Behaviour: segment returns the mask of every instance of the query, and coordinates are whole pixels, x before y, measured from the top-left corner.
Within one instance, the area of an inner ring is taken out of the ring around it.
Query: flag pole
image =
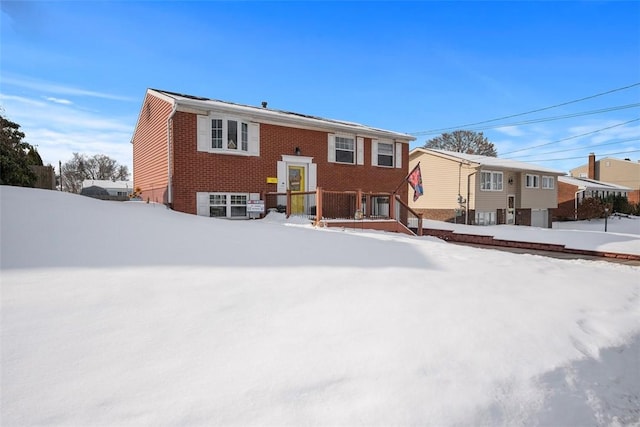
[[[407,180],[412,173],[419,167],[420,163],[420,160],[415,167],[408,173],[402,181],[396,188],[393,192],[394,196],[403,184],[407,184]]]

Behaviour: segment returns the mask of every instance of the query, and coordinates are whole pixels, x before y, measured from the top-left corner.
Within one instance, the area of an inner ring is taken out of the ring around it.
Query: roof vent
[[[267,108],[268,103],[266,102],[268,101],[262,101],[262,108]]]

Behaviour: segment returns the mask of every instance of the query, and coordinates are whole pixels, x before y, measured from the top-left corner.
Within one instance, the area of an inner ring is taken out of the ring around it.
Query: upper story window
[[[551,176],[542,176],[542,188],[545,189],[554,189],[554,178]]]
[[[198,116],[197,123],[197,150],[205,152],[234,153],[248,155],[259,155],[259,124],[227,117]]]
[[[343,163],[347,163],[351,164],[355,163],[355,142],[353,138],[337,136],[335,138],[335,156],[336,162]]]
[[[503,191],[503,172],[487,171],[482,171],[480,179],[480,189],[483,191]]]
[[[539,180],[539,176],[537,175],[526,174],[525,181],[525,187],[528,188],[538,188],[540,187]]]
[[[342,135],[328,134],[328,161],[333,163],[356,164],[356,151],[361,152],[361,149],[356,150],[356,140],[355,135]],[[358,148],[362,148],[362,138],[358,138]],[[359,159],[357,164],[361,164],[361,159]]]
[[[375,165],[379,166],[394,167],[394,144],[391,142],[380,141],[378,142],[374,142],[375,146],[374,151],[376,153],[375,160]]]

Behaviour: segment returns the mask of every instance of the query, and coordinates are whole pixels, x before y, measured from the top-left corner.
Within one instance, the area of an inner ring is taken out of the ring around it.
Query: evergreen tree
[[[0,137],[0,185],[9,185],[29,187],[33,187],[36,181],[36,175],[29,167],[39,160],[39,164],[43,165],[39,155],[31,145],[23,141],[25,135],[20,129],[20,125],[11,121],[0,115],[0,122],[1,126]]]

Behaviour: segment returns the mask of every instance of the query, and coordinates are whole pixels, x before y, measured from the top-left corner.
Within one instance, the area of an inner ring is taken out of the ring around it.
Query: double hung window
[[[503,191],[503,172],[487,171],[482,171],[480,178],[480,189],[483,191]]]
[[[335,136],[335,158],[336,162],[341,163],[355,164],[355,142],[353,138],[349,137],[339,136]]]
[[[540,176],[536,175],[527,174],[525,177],[525,187],[528,188],[539,188],[540,186],[539,181],[539,177]]]
[[[554,189],[554,178],[551,176],[542,176],[542,188],[545,189]]]
[[[379,142],[377,144],[377,165],[381,166],[394,167],[394,147],[393,143]]]

